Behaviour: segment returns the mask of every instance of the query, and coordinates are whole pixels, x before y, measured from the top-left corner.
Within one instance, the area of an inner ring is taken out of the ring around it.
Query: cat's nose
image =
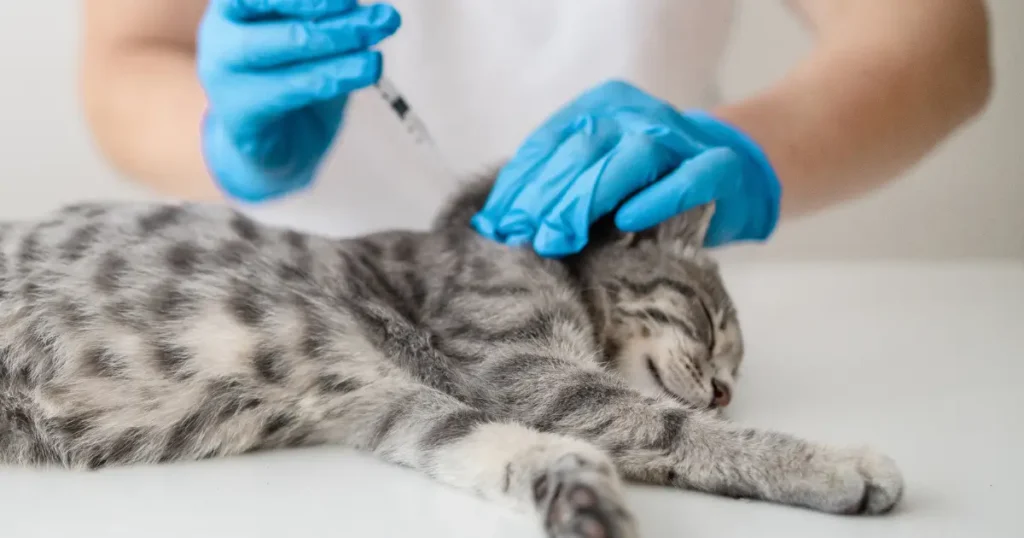
[[[731,398],[731,391],[728,385],[713,378],[712,382],[713,394],[711,405],[712,408],[723,408],[729,405]]]

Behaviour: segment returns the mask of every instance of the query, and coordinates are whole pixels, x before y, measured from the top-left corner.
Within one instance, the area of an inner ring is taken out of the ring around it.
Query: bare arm
[[[751,98],[723,106],[714,113],[750,134],[765,150],[783,182],[782,218],[804,214],[861,194],[892,180],[922,158],[952,132],[982,110],[988,101],[992,84],[987,13],[982,0],[786,0],[814,32],[817,42],[813,52],[775,85]]]
[[[194,68],[195,33],[206,4],[206,0],[84,0],[84,39],[81,56],[81,95],[88,123],[99,148],[113,165],[127,177],[174,196],[195,199],[213,199],[220,197],[205,167],[200,151],[199,126],[206,100]]]

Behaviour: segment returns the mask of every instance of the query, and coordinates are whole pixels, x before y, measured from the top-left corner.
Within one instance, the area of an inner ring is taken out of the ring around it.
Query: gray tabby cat
[[[44,220],[0,224],[0,463],[88,468],[229,456],[254,451],[327,443],[358,449],[494,501],[535,512],[548,537],[637,537],[640,528],[623,501],[623,479],[846,514],[887,512],[901,499],[902,476],[890,459],[866,449],[827,447],[781,433],[734,426],[718,417],[716,409],[728,403],[744,350],[738,321],[715,264],[699,248],[713,208],[700,208],[642,234],[622,234],[606,221],[595,226],[588,248],[579,255],[555,261],[480,238],[466,223],[484,201],[491,182],[489,178],[465,186],[428,232],[391,231],[341,241],[258,224],[229,208],[188,204],[83,204],[62,209]]]

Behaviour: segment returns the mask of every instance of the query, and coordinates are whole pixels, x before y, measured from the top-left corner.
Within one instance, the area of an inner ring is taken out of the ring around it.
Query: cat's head
[[[696,208],[641,233],[625,233],[616,228],[610,217],[594,225],[586,251],[573,262],[601,327],[607,363],[636,387],[652,393],[665,393],[699,407],[724,408],[732,398],[744,349],[738,317],[715,262],[703,248],[704,238],[714,211],[714,204]]]
[[[723,283],[716,263],[703,248],[704,237],[714,211],[713,203],[696,208],[641,233],[626,233],[617,229],[610,215],[592,226],[588,243],[582,254],[565,258],[565,264],[576,276],[592,310],[609,365],[623,375],[635,387],[653,393],[665,393],[699,407],[723,407],[731,400],[744,351],[742,336],[735,309]],[[462,186],[438,215],[434,223],[435,229],[467,227],[471,216],[481,209],[493,185],[493,175],[485,174]]]

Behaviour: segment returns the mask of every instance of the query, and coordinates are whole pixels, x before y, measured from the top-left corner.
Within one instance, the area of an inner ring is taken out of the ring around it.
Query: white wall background
[[[946,258],[998,257],[1024,259],[1024,152],[1021,148],[1020,126],[1024,124],[1024,65],[1015,56],[1024,55],[1024,3],[1020,0],[990,0],[994,31],[996,86],[993,100],[985,115],[954,137],[892,187],[838,209],[783,226],[770,245],[757,248],[744,247],[725,254],[727,259],[860,258]],[[93,149],[79,110],[76,93],[79,2],[39,2],[11,1],[0,4],[0,211],[2,218],[28,217],[83,196],[126,198],[147,196],[145,192],[118,178]],[[726,93],[732,97],[743,96],[781,75],[789,65],[807,51],[808,38],[777,0],[744,0],[734,46],[723,71]]]

